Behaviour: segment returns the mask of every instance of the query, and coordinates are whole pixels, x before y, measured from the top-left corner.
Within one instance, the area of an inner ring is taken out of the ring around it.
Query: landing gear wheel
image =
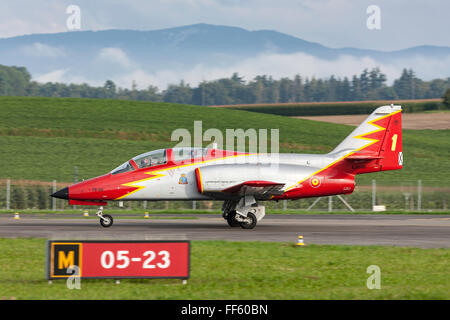
[[[113,219],[111,215],[105,214],[104,216],[103,214],[101,218],[100,216],[100,224],[104,227],[108,227],[112,226],[113,223]]]
[[[230,227],[239,227],[241,225],[235,218],[237,214],[236,211],[233,211],[229,213],[226,218],[227,222]]]
[[[246,218],[244,222],[240,223],[241,228],[246,229],[253,229],[256,225],[257,224],[257,220],[256,216],[252,213],[248,213]]]

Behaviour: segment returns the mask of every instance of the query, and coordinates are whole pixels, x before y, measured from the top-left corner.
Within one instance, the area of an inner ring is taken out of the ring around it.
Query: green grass
[[[5,299],[264,299],[450,299],[450,282],[448,262],[450,258],[450,249],[424,249],[374,246],[352,246],[308,245],[304,247],[296,247],[292,244],[253,242],[191,241],[191,275],[187,285],[181,284],[181,280],[122,280],[119,286],[112,280],[81,280],[81,290],[68,290],[64,280],[55,280],[52,284],[48,284],[45,278],[45,239],[0,239],[0,298]],[[365,270],[371,265],[378,265],[381,270],[381,289],[369,290],[366,286],[368,275]]]
[[[408,113],[417,112],[423,112],[435,110],[445,110],[446,108],[441,99],[420,99],[418,100],[390,100],[368,101],[329,102],[313,102],[291,103],[253,104],[231,105],[225,107],[230,109],[243,110],[254,112],[279,115],[288,116],[303,116],[326,115],[342,115],[369,114],[377,107],[390,104],[401,105],[403,110]]]
[[[217,128],[224,133],[226,129],[280,128],[280,152],[313,153],[325,153],[330,151],[354,129],[349,126],[244,111],[173,104],[115,100],[58,98],[0,97],[0,143],[1,147],[0,166],[0,178],[23,179],[49,181],[73,181],[74,166],[78,166],[79,180],[85,179],[105,173],[137,154],[154,149],[174,146],[177,142],[170,141],[171,132],[178,128],[187,128],[193,135],[193,123],[197,120],[203,120],[203,132],[209,128]],[[357,182],[361,184],[369,184],[373,178],[382,183],[396,183],[400,180],[436,180],[436,185],[448,185],[450,180],[450,130],[405,130],[403,135],[405,168],[399,171],[359,176]]]

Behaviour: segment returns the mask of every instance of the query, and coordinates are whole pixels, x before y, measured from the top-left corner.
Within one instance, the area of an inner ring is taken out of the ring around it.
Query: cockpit
[[[167,150],[165,149],[161,149],[149,152],[137,156],[131,159],[135,162],[135,163],[139,169],[158,165],[165,164],[167,163]]]
[[[201,159],[207,157],[210,149],[206,148],[195,148],[185,147],[187,148],[182,148],[160,149],[141,154],[124,163],[110,172],[114,174],[122,173],[149,167],[164,165],[169,163],[178,164],[183,164],[189,162],[193,159]]]

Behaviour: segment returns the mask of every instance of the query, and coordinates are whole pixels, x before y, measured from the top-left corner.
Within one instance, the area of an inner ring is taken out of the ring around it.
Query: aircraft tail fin
[[[333,150],[330,154],[339,157],[344,157],[349,160],[376,160],[380,171],[401,169],[403,164],[402,141],[401,106],[389,105],[391,106],[383,106],[378,108]]]

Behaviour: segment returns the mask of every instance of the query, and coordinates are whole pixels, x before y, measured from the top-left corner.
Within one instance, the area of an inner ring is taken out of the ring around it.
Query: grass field
[[[175,146],[176,142],[170,141],[171,132],[178,128],[187,128],[192,134],[194,120],[203,120],[203,131],[209,128],[225,129],[280,128],[280,152],[325,153],[330,151],[354,129],[350,126],[333,124],[222,108],[212,108],[172,104],[113,100],[17,97],[0,97],[0,143],[2,147],[0,161],[0,178],[23,179],[50,181],[54,179],[68,182],[73,181],[74,166],[78,166],[79,180],[88,178],[108,172],[115,167],[135,155],[154,149]],[[401,171],[359,176],[357,183],[368,185],[373,178],[382,183],[396,183],[400,180],[414,180],[421,179],[436,180],[436,185],[448,185],[450,180],[450,130],[405,130],[403,135],[405,167]]]
[[[280,115],[287,116],[307,116],[330,115],[346,115],[365,114],[369,113],[378,106],[394,104],[401,105],[405,113],[418,112],[422,112],[438,110],[445,110],[446,106],[442,103],[442,99],[417,99],[415,100],[383,100],[361,101],[348,101],[326,102],[302,102],[255,104],[226,105],[220,106],[213,106],[211,107],[227,108],[239,110],[244,110],[254,112]]]
[[[45,278],[45,239],[0,239],[0,299],[450,299],[450,282],[448,262],[450,258],[450,249],[423,249],[369,246],[344,246],[312,245],[298,248],[291,244],[277,243],[208,241],[191,241],[191,275],[187,285],[181,284],[181,280],[122,280],[119,286],[112,280],[81,280],[81,290],[68,290],[64,279],[48,284]],[[381,289],[370,290],[365,286],[369,275],[366,271],[369,265],[377,265],[381,272]]]

